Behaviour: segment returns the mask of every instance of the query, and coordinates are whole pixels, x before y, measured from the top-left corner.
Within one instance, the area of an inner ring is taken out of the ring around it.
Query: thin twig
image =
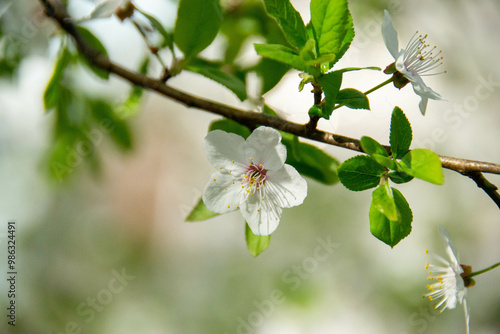
[[[219,103],[193,96],[168,86],[164,81],[152,78],[129,70],[112,62],[106,57],[96,51],[80,36],[72,19],[60,3],[54,4],[48,0],[40,0],[46,11],[47,15],[55,19],[62,28],[72,36],[78,49],[93,65],[116,75],[135,85],[149,89],[187,106],[203,110],[226,117],[251,128],[261,125],[267,126],[305,138],[355,151],[363,152],[359,140],[319,130],[307,124],[301,124],[293,123],[279,117],[235,108]],[[439,156],[443,168],[455,171],[472,178],[480,188],[484,190],[500,208],[500,197],[496,191],[496,187],[487,181],[481,173],[500,174],[500,164],[443,156]],[[390,152],[390,146],[385,148]]]
[[[476,182],[477,186],[485,191],[498,207],[500,208],[500,195],[498,192],[498,187],[493,184],[487,180],[481,172],[466,172],[461,174],[467,176]]]

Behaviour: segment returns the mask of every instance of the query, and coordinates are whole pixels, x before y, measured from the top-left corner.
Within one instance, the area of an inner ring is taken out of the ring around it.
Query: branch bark
[[[83,55],[95,66],[114,74],[135,85],[143,87],[187,106],[203,110],[226,117],[251,128],[261,125],[267,126],[305,138],[359,152],[363,152],[359,140],[344,136],[319,130],[309,124],[297,124],[275,116],[234,108],[223,104],[196,97],[171,87],[165,83],[164,78],[157,79],[134,72],[113,62],[93,49],[78,33],[74,21],[69,15],[59,1],[40,0],[45,9],[47,15],[55,20],[68,34],[72,36],[79,51]],[[482,173],[500,174],[500,164],[443,156],[439,156],[443,168],[449,169],[469,177],[475,181],[477,185],[485,191],[500,208],[500,196],[497,191],[497,187],[487,181]],[[390,147],[385,148],[390,152]]]

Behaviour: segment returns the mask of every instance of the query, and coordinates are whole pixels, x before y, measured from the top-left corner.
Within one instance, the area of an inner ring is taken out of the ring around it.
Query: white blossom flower
[[[98,19],[111,17],[116,10],[124,5],[128,0],[103,0],[105,1],[100,1],[89,15],[78,20],[79,24],[81,22]]]
[[[427,286],[430,292],[423,296],[428,297],[431,301],[438,298],[442,298],[435,307],[436,309],[443,305],[440,311],[441,313],[446,309],[454,309],[458,303],[463,304],[466,324],[466,332],[469,333],[469,311],[466,298],[467,294],[467,287],[463,278],[464,270],[463,266],[459,264],[459,260],[458,253],[445,228],[441,227],[440,232],[444,241],[447,253],[450,260],[449,262],[440,256],[425,251],[441,263],[439,265],[427,264],[426,267],[432,275],[427,279],[437,281]]]
[[[395,69],[410,81],[416,94],[421,97],[421,101],[419,107],[422,114],[425,115],[428,99],[441,100],[445,100],[439,94],[435,92],[422,81],[422,76],[428,75],[439,74],[439,73],[428,74],[428,72],[433,70],[442,64],[441,50],[435,54],[436,47],[431,48],[425,41],[426,36],[418,35],[418,31],[410,40],[405,49],[399,50],[398,36],[391,19],[389,13],[386,9],[382,25],[382,34],[385,45],[395,60]],[[401,86],[396,86],[401,89],[407,82]]]
[[[208,133],[203,142],[203,148],[209,161],[217,170],[212,176],[203,193],[203,201],[209,210],[216,213],[226,213],[239,209],[242,215],[255,235],[269,235],[277,228],[283,208],[288,208],[302,204],[307,194],[307,183],[293,167],[285,163],[287,153],[286,148],[281,142],[281,135],[277,130],[267,127],[258,127],[246,140],[240,136],[219,130],[215,130]]]

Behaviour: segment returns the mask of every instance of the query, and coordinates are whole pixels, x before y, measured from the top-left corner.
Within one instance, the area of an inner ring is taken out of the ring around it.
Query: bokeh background
[[[145,94],[139,113],[130,120],[133,137],[133,149],[124,153],[106,137],[96,147],[100,165],[97,173],[82,161],[65,182],[53,181],[47,174],[47,153],[51,148],[54,115],[44,113],[42,96],[57,54],[53,22],[39,20],[41,8],[36,0],[0,1],[2,32],[24,36],[19,45],[26,53],[13,76],[2,76],[0,89],[0,277],[6,277],[7,220],[17,221],[18,310],[16,328],[6,325],[7,281],[0,279],[1,333],[256,333],[260,334],[379,333],[465,333],[462,307],[440,313],[421,295],[426,292],[427,277],[425,248],[445,256],[437,227],[447,227],[465,263],[479,270],[500,260],[500,213],[494,203],[471,180],[447,170],[443,187],[417,181],[398,187],[407,198],[414,215],[412,234],[392,249],[370,235],[368,217],[371,192],[353,193],[340,185],[324,186],[308,178],[309,194],[302,206],[286,210],[267,250],[255,259],[246,250],[243,221],[238,212],[197,223],[185,223],[185,218],[199,198],[212,170],[200,146],[210,122],[218,117],[205,112],[187,108],[154,94]],[[384,9],[390,10],[403,47],[416,30],[429,35],[428,41],[443,50],[445,74],[427,78],[428,84],[448,101],[430,101],[425,118],[418,112],[419,99],[408,86],[399,91],[389,85],[370,95],[371,111],[339,109],[321,128],[354,137],[369,135],[387,144],[391,109],[398,104],[406,113],[413,127],[414,147],[428,147],[440,154],[499,163],[500,89],[500,6],[497,1],[350,0],[356,33],[352,47],[337,66],[377,66],[383,68],[393,60],[383,44],[380,29]],[[500,333],[500,270],[476,277],[477,285],[469,290],[472,333]],[[133,27],[114,18],[87,23],[87,27],[100,37],[112,59],[134,69],[141,60],[144,43]],[[313,97],[306,89],[299,94],[297,72],[291,72],[263,98],[283,116],[293,121],[304,122]],[[169,83],[193,94],[240,107],[253,108],[249,103],[241,104],[232,93],[200,76],[184,73]],[[124,100],[131,88],[116,77],[105,83],[83,69],[79,75],[81,89],[114,100]],[[135,4],[157,16],[168,28],[174,26],[177,3],[173,1],[135,0]],[[363,71],[345,75],[344,86],[366,90],[387,79],[381,72]],[[73,15],[85,16],[93,9],[94,2],[74,0],[70,2]],[[319,144],[321,148],[342,161],[356,153]],[[220,36],[203,55],[216,59],[225,40]],[[239,56],[242,62],[253,62],[255,58],[250,42]],[[308,1],[291,1],[308,23]],[[490,176],[491,181],[500,185],[500,177]],[[329,242],[331,253],[321,247]]]

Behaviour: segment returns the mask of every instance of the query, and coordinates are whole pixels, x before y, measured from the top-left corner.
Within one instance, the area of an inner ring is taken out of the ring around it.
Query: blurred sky
[[[437,227],[446,226],[460,253],[462,262],[478,270],[500,261],[500,222],[498,208],[473,182],[452,171],[445,171],[445,185],[437,186],[418,181],[399,186],[414,212],[413,231],[392,250],[370,234],[368,216],[371,192],[348,192],[342,185],[324,186],[308,178],[309,194],[302,206],[286,210],[267,250],[257,258],[252,258],[245,247],[243,218],[236,212],[198,223],[184,223],[184,219],[201,194],[213,170],[200,147],[208,126],[217,116],[184,107],[154,94],[146,94],[141,112],[131,121],[135,142],[133,152],[121,153],[107,140],[98,146],[102,172],[95,177],[85,165],[77,167],[69,181],[61,184],[47,180],[44,162],[50,143],[54,115],[44,113],[42,95],[52,72],[58,43],[46,40],[54,23],[40,21],[28,43],[41,44],[21,65],[17,79],[0,81],[0,245],[5,248],[7,220],[17,220],[19,291],[18,327],[8,327],[3,316],[0,326],[1,333],[68,333],[76,327],[83,333],[230,333],[283,334],[364,333],[465,333],[462,307],[439,314],[428,300],[422,299],[427,280],[425,248],[445,256]],[[330,120],[319,123],[322,129],[357,138],[365,134],[387,144],[391,111],[396,104],[404,110],[413,127],[414,147],[426,147],[445,155],[500,163],[500,151],[496,146],[500,121],[500,67],[495,65],[500,56],[500,5],[495,0],[485,1],[367,1],[354,0],[349,3],[357,32],[352,46],[337,66],[388,66],[393,60],[382,41],[380,30],[384,7],[390,11],[402,47],[417,30],[443,51],[446,74],[426,78],[427,83],[448,101],[430,101],[424,118],[418,110],[419,99],[408,85],[400,91],[389,85],[370,95],[371,111],[338,109]],[[469,290],[472,332],[486,334],[500,332],[500,270],[476,278],[477,285]],[[114,61],[135,69],[142,57],[143,42],[129,25],[112,18],[87,24],[102,39]],[[298,73],[293,71],[264,98],[282,117],[304,123],[313,98],[307,88],[298,93]],[[173,86],[193,94],[240,107],[253,108],[250,103],[241,103],[222,87],[196,75],[184,73],[168,82]],[[79,85],[85,90],[120,101],[126,98],[130,86],[115,78],[105,83],[82,71]],[[137,0],[136,5],[156,15],[168,28],[174,25],[176,4],[167,1]],[[362,71],[345,74],[343,85],[365,91],[388,78],[381,72]],[[32,22],[41,8],[29,0],[16,2],[7,12],[20,19],[19,24]],[[72,1],[72,15],[85,16],[93,9],[92,1]],[[356,153],[320,144],[317,145],[342,161]],[[221,37],[203,53],[208,58],[220,58]],[[308,1],[291,1],[308,23]],[[256,61],[250,42],[240,61]],[[6,306],[6,281],[2,278],[0,301]],[[500,177],[491,176],[490,180],[500,185]],[[325,257],[315,257],[319,246]],[[5,268],[5,255],[0,256],[0,265]],[[102,301],[95,309],[91,300]]]

